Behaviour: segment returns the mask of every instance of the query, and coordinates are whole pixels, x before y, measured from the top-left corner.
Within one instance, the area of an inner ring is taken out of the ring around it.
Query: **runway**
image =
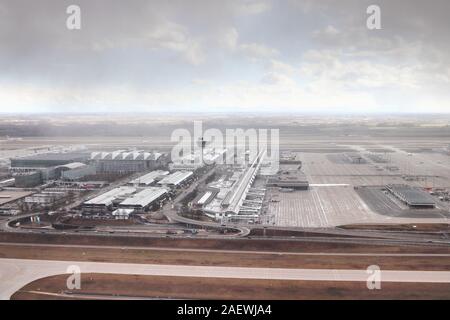
[[[198,277],[279,280],[329,281],[361,281],[366,282],[369,276],[366,270],[305,269],[265,268],[221,267],[199,266],[133,264],[123,263],[110,263],[67,261],[31,260],[21,259],[0,259],[0,300],[9,299],[12,294],[30,282],[45,277],[67,273],[68,267],[73,266],[79,267],[81,273],[101,273],[167,276]],[[439,283],[450,283],[450,271],[403,271],[381,270],[381,282]]]

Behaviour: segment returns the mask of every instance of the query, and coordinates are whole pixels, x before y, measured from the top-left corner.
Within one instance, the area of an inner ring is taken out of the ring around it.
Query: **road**
[[[305,269],[263,268],[223,267],[168,265],[152,265],[140,264],[63,261],[13,259],[0,259],[0,299],[4,300],[10,298],[12,294],[27,284],[40,278],[67,273],[68,266],[78,266],[81,273],[105,273],[139,275],[195,277],[224,278],[280,280],[332,281],[358,281],[366,282],[369,276],[365,270]],[[403,271],[381,270],[381,282],[438,283],[450,283],[450,271]]]

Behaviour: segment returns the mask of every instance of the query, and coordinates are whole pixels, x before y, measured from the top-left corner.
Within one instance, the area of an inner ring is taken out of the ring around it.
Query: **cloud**
[[[231,51],[235,51],[237,47],[238,43],[239,34],[237,30],[233,27],[232,27],[223,31],[223,33],[219,35],[219,43],[226,49]]]
[[[118,48],[126,49],[128,47],[134,47],[138,46],[146,48],[150,50],[158,50],[165,49],[179,54],[185,61],[194,65],[198,65],[204,61],[206,57],[200,41],[189,35],[189,32],[182,26],[167,20],[163,20],[153,27],[136,34],[132,37],[115,39],[114,37],[106,38],[96,41],[92,45],[94,51],[103,51]]]
[[[279,54],[278,50],[269,47],[262,44],[253,43],[250,43],[246,44],[241,44],[238,49],[248,57],[254,59],[267,59],[272,58],[278,55]]]
[[[370,31],[366,27],[366,9],[371,0],[288,0],[284,1],[248,0],[211,1],[207,0],[175,1],[151,0],[78,0],[82,13],[82,28],[78,33],[65,29],[66,7],[72,3],[68,0],[0,1],[0,110],[38,111],[73,110],[195,111],[202,110],[291,111],[306,112],[311,110],[374,111],[431,111],[450,112],[450,42],[449,1],[435,0],[432,4],[417,0],[380,0],[383,30]]]
[[[271,9],[271,4],[269,1],[257,0],[242,0],[235,3],[235,6],[236,10],[239,14],[248,15],[257,15],[263,13]]]
[[[320,38],[333,38],[340,34],[340,31],[333,26],[331,25],[330,25],[325,28],[320,30],[318,30],[313,33],[315,37]]]

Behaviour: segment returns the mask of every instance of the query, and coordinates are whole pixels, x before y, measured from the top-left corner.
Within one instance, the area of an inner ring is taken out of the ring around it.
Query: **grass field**
[[[81,281],[82,285],[80,290],[68,291],[66,285],[67,275],[59,275],[37,280],[27,285],[14,294],[10,299],[106,299],[110,298],[121,299],[145,298],[174,299],[219,299],[262,300],[267,299],[282,300],[331,299],[450,299],[450,284],[420,283],[382,283],[380,290],[368,290],[365,282],[294,281],[208,278],[174,277],[102,274],[81,274]]]

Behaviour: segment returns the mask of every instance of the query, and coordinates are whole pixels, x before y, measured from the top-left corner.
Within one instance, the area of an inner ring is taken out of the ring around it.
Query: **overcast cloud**
[[[115,0],[0,0],[0,112],[91,112],[95,111],[200,112],[241,112],[450,112],[450,0],[389,0],[368,1],[362,0],[177,0],[168,1],[134,0],[123,1]],[[74,3],[81,7],[82,30],[73,31],[66,29],[66,7]],[[367,30],[366,25],[366,9],[371,4],[378,4],[382,11],[382,30]]]

